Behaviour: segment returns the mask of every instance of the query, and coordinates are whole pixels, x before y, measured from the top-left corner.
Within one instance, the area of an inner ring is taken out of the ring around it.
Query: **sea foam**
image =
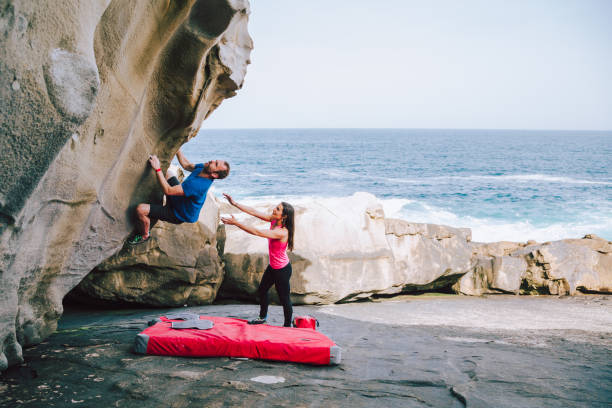
[[[386,217],[401,219],[411,222],[420,223],[440,224],[461,228],[470,228],[472,232],[472,240],[476,242],[484,242],[507,241],[524,242],[531,240],[542,242],[570,238],[580,238],[587,234],[595,234],[607,239],[612,238],[612,218],[597,214],[577,214],[576,219],[563,222],[540,223],[530,220],[510,217],[503,219],[487,217],[461,216],[447,209],[437,207],[427,203],[414,200],[399,198],[378,198]],[[271,210],[273,206],[284,200],[296,206],[307,206],[314,202],[331,203],[347,197],[300,196],[294,195],[283,196],[269,195],[267,196],[234,198],[247,205],[255,207],[261,210]]]

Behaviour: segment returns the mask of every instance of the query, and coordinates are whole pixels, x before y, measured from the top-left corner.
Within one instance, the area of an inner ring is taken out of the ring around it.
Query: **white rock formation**
[[[471,230],[430,224],[420,224],[394,219],[385,219],[381,204],[374,196],[366,193],[358,193],[348,198],[314,200],[295,204],[296,212],[295,250],[290,255],[294,272],[291,280],[292,298],[295,303],[330,303],[353,300],[379,294],[388,294],[453,287],[456,292],[471,295],[494,293],[573,295],[580,292],[612,293],[612,244],[595,236],[588,236],[583,239],[570,239],[541,244],[531,241],[525,244],[509,242],[471,243]],[[220,228],[226,276],[219,293],[224,297],[242,297],[254,299],[258,283],[268,262],[266,241],[229,226]],[[258,228],[269,228],[267,224],[248,216],[246,221]],[[270,211],[277,202],[258,207],[265,212]],[[222,212],[232,212],[231,207],[223,207]]]
[[[476,267],[462,278],[455,286],[455,290],[461,293],[472,295],[501,292],[520,294],[532,294],[575,295],[578,291],[587,292],[612,293],[612,245],[607,241],[594,235],[588,235],[582,239],[568,239],[540,244],[533,242],[527,244],[509,243],[474,244],[477,261]]]
[[[469,231],[442,226],[410,223],[400,220],[385,220],[381,203],[373,195],[366,193],[357,193],[350,197],[339,199],[322,199],[295,204],[296,216],[295,248],[291,255],[293,274],[291,281],[292,298],[295,303],[331,303],[356,299],[377,294],[392,294],[407,290],[429,289],[449,285],[449,280],[470,270],[472,250],[468,243]],[[229,225],[225,230],[224,253],[226,276],[220,292],[221,296],[254,298],[258,283],[268,262],[267,251],[267,240],[249,235]],[[251,218],[246,219],[258,228],[269,228],[266,224]],[[260,210],[267,211],[278,203],[271,202],[269,206],[262,206]]]

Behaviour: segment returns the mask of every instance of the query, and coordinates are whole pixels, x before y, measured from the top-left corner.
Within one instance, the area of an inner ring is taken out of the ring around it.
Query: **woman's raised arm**
[[[230,204],[234,206],[240,210],[250,215],[254,216],[268,222],[272,221],[270,215],[260,212],[251,207],[235,202],[229,194],[223,193],[223,194]]]
[[[274,239],[286,240],[288,236],[288,231],[284,228],[275,229],[271,230],[263,230],[259,229],[243,224],[236,220],[232,214],[231,217],[221,217],[221,221],[225,224],[230,225],[234,225],[246,232],[251,234],[257,236],[265,238]]]

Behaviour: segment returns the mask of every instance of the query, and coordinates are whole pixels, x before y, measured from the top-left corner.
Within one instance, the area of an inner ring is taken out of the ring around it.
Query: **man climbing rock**
[[[191,173],[181,184],[176,177],[169,174],[165,177],[161,170],[159,159],[154,155],[149,157],[149,162],[155,171],[157,179],[166,197],[166,205],[142,203],[136,207],[137,223],[137,233],[128,239],[129,244],[134,245],[148,240],[150,230],[157,220],[178,224],[185,222],[193,223],[197,221],[202,207],[205,201],[208,190],[215,179],[223,179],[229,174],[230,166],[225,160],[212,160],[206,163],[193,164],[186,159],[179,149],[176,156],[181,166]]]

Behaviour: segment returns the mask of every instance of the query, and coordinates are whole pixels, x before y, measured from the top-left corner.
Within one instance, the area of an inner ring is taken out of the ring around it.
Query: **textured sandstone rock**
[[[540,279],[549,281],[550,294],[574,294],[578,291],[612,292],[612,246],[605,240],[596,237],[578,240],[572,239],[557,241],[543,245],[526,255],[534,264],[534,277],[539,272]],[[559,289],[554,288],[559,285]]]
[[[358,193],[346,199],[324,199],[296,205],[296,224],[295,249],[291,255],[294,273],[291,281],[293,301],[297,303],[329,303],[354,300],[375,295],[437,289],[453,285],[454,290],[462,294],[479,295],[488,293],[541,294],[574,294],[578,291],[610,292],[612,271],[611,244],[595,236],[580,240],[566,240],[543,244],[506,242],[484,243],[472,243],[470,230],[437,225],[412,223],[403,220],[385,219],[380,203],[370,194]],[[219,296],[253,299],[261,276],[268,263],[266,240],[251,236],[233,227],[219,227],[219,234],[226,274]],[[246,221],[259,228],[269,228],[266,224],[249,217]],[[259,209],[268,211],[277,203],[271,203]],[[233,211],[226,206],[222,211]]]
[[[494,258],[494,265],[493,267],[495,271],[491,285],[492,289],[518,294],[520,289],[521,279],[524,273],[527,269],[527,263],[522,257],[503,256]]]
[[[396,293],[404,291],[429,290],[447,286],[469,270],[472,266],[472,249],[468,242],[471,238],[471,231],[467,229],[458,229],[440,225],[410,223],[402,220],[385,219],[387,240],[394,256],[395,266],[397,273],[396,281],[401,283],[385,293]]]
[[[400,220],[386,220],[380,203],[372,194],[357,193],[351,197],[340,199],[322,199],[296,205],[296,223],[295,248],[292,254],[293,275],[291,280],[292,298],[295,303],[331,303],[368,297],[374,294],[390,294],[408,290],[426,289],[449,285],[450,281],[470,269],[472,248],[468,245],[469,231],[442,226],[410,223]],[[221,296],[254,298],[258,283],[268,262],[267,253],[267,241],[247,234],[233,227],[219,229],[225,234],[223,258],[225,262],[226,276],[220,292]],[[248,220],[257,228],[267,228],[267,224],[253,220],[252,216]],[[261,210],[268,211],[275,203],[271,203]]]
[[[479,296],[484,294],[493,293],[500,293],[490,287],[494,278],[493,266],[494,264],[493,258],[485,257],[475,257],[475,263],[471,271],[468,272],[459,279],[453,286],[454,291],[462,294]]]
[[[223,277],[223,270],[216,246],[216,231],[219,220],[219,204],[210,191],[197,223],[176,225],[159,221],[151,231],[151,239],[145,243],[134,246],[125,245],[121,251],[97,266],[69,295],[82,303],[98,303],[102,301],[121,304],[126,303],[159,306],[174,306],[210,304],[215,298]]]
[[[294,205],[296,212],[295,248],[291,255],[293,271],[291,282],[292,298],[296,303],[331,303],[374,290],[384,290],[385,286],[379,286],[392,272],[392,255],[385,238],[382,208],[373,195],[358,193],[341,201],[334,199],[316,201],[302,205]],[[254,297],[259,281],[268,262],[266,240],[249,235],[230,226],[225,228],[226,235],[223,258],[225,262],[226,277],[221,289],[221,296],[238,295]],[[268,228],[270,226],[249,216],[248,221],[258,228]],[[267,213],[276,203],[271,203],[263,209]]]
[[[62,309],[62,297],[97,265],[117,251],[131,230],[133,206],[142,201],[160,201],[161,195],[146,160],[149,154],[158,154],[165,168],[178,148],[196,133],[202,122],[225,98],[233,96],[243,83],[252,43],[247,28],[249,5],[247,0],[132,1],[112,0],[34,2],[17,0],[1,0],[0,5],[0,149],[0,307],[0,370],[21,360],[21,346],[39,342],[54,331]]]
[[[578,291],[611,293],[612,289],[612,245],[605,240],[591,234],[583,239],[569,239],[541,244],[531,242],[530,245],[503,243],[484,244],[474,250],[478,257],[476,266],[455,285],[455,290],[464,294],[477,295],[485,293],[506,292],[528,294],[574,295]]]
[[[499,257],[509,255],[517,250],[526,246],[525,244],[506,241],[498,241],[500,242],[486,243],[473,243],[473,250],[475,255],[482,257],[493,257],[491,256]]]

